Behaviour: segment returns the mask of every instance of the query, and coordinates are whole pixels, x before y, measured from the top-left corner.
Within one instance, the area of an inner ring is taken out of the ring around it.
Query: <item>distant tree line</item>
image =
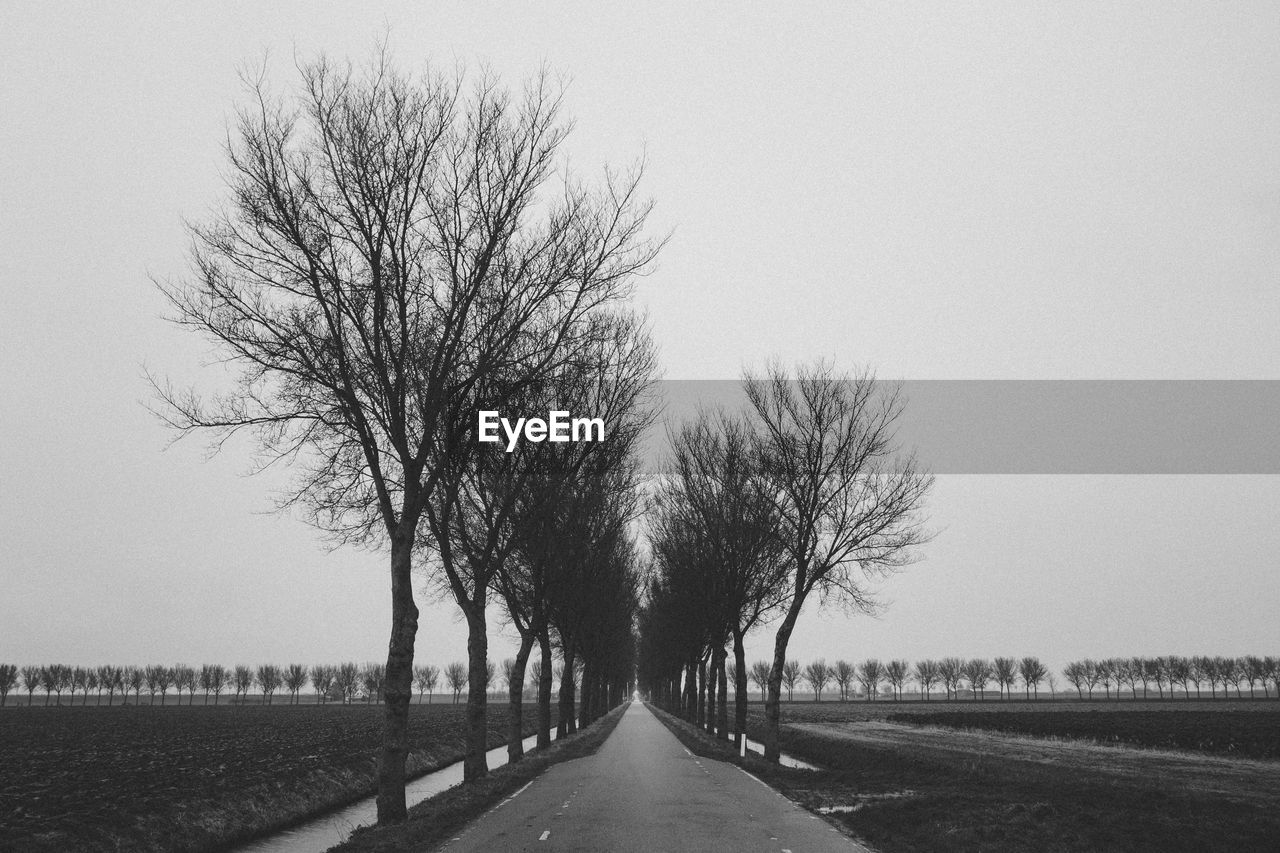
[[[803,666],[799,660],[788,660],[783,667],[782,681],[790,702],[798,685],[807,685],[817,702],[831,686],[842,702],[859,693],[869,702],[885,694],[898,701],[909,686],[914,685],[925,702],[937,692],[947,699],[957,699],[963,689],[980,702],[990,690],[1003,700],[1020,691],[1025,699],[1038,698],[1039,688],[1052,674],[1037,657],[945,658],[916,661],[868,659],[857,664],[840,659],[829,666],[822,657]],[[1139,657],[1073,661],[1064,668],[1063,675],[1081,698],[1092,698],[1097,690],[1106,698],[1119,697],[1123,689],[1134,698],[1163,698],[1173,698],[1178,688],[1185,697],[1202,696],[1206,687],[1210,698],[1227,698],[1232,687],[1237,698],[1258,696],[1280,698],[1280,657],[1189,657],[1168,656],[1149,658]],[[747,673],[764,700],[771,664],[761,659],[752,665]]]
[[[127,702],[131,693],[137,706],[145,693],[148,705],[165,705],[172,693],[177,705],[193,705],[197,692],[202,696],[202,704],[218,705],[224,693],[232,703],[244,703],[255,689],[264,704],[274,704],[278,697],[296,705],[305,691],[314,695],[317,704],[380,701],[385,687],[385,667],[379,663],[306,666],[301,664],[246,666],[203,665],[199,668],[183,665],[73,667],[68,665],[20,666],[0,663],[0,706],[7,703],[8,695],[19,690],[27,693],[27,705],[33,705],[36,692],[43,694],[43,704],[63,705],[64,694],[68,705],[88,706],[92,695],[94,706],[113,704],[118,694]],[[471,678],[467,666],[457,661],[443,668],[423,663],[414,667],[414,687],[428,704],[442,677],[456,703]],[[516,669],[512,659],[504,663],[502,679],[522,697],[526,690],[523,672]],[[490,661],[479,680],[487,689],[496,682],[497,667]],[[535,687],[542,671],[540,661],[533,667]],[[554,676],[562,677],[563,665],[554,666]]]
[[[1101,689],[1105,697],[1117,696],[1125,689],[1136,699],[1140,686],[1143,697],[1172,698],[1179,688],[1184,697],[1190,697],[1193,688],[1197,697],[1201,697],[1207,685],[1210,698],[1228,698],[1230,689],[1234,688],[1236,697],[1242,699],[1246,686],[1250,697],[1255,697],[1260,687],[1266,697],[1273,692],[1280,699],[1280,657],[1251,655],[1240,657],[1206,656],[1175,656],[1116,658],[1097,660],[1087,659],[1071,662],[1063,669],[1063,675],[1076,690],[1079,696],[1092,698],[1096,690]]]

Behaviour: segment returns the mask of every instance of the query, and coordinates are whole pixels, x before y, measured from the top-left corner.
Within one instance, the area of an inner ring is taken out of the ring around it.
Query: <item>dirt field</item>
[[[372,793],[376,751],[380,743],[382,719],[379,705],[315,707],[52,708],[12,709],[0,714],[0,850],[212,850]],[[463,752],[464,705],[413,706],[410,715],[410,771],[422,771],[459,760]],[[499,705],[489,708],[491,745],[505,742],[506,707]],[[533,706],[525,712],[526,734],[533,732]]]
[[[966,717],[966,730],[919,723],[923,715],[947,708],[908,709],[888,703],[875,707],[823,704],[783,706],[782,749],[825,768],[812,774],[779,773],[773,781],[806,807],[828,814],[875,847],[888,853],[934,850],[1092,851],[1097,850],[1273,850],[1280,835],[1280,761],[1251,759],[1202,752],[1137,747],[1058,735],[1046,737],[979,729]],[[1244,701],[1211,708],[1207,703],[1160,703],[1171,730],[1189,723],[1179,715],[1208,715],[1189,722],[1250,731],[1280,724],[1280,709]],[[1072,704],[1051,710],[1042,703],[1027,712],[1050,715],[1036,724],[1065,733],[1083,727],[1096,734],[1101,717],[1089,719],[1089,712],[1112,713],[1115,703]],[[1134,716],[1142,731],[1158,734],[1161,719]],[[1130,709],[1152,717],[1154,703]],[[1010,709],[987,704],[988,714],[1008,713]],[[762,719],[753,707],[753,735]],[[964,702],[949,706],[958,715]],[[964,714],[983,714],[967,707]]]

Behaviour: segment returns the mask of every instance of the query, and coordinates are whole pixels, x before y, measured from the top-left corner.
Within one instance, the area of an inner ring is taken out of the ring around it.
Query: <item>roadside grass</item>
[[[385,827],[361,827],[345,842],[332,848],[330,853],[392,853],[408,849],[423,850],[432,849],[455,836],[458,831],[557,763],[584,757],[595,753],[613,731],[630,702],[613,710],[591,725],[570,736],[556,740],[545,750],[526,753],[524,759],[514,765],[508,764],[491,772],[484,778],[453,787],[410,808],[408,820],[403,824]]]
[[[975,752],[965,755],[860,742],[839,733],[782,725],[782,750],[825,769],[801,772],[769,765],[757,758],[739,759],[731,748],[684,721],[661,713],[661,718],[692,752],[738,763],[804,807],[842,826],[848,833],[884,853],[914,853],[926,851],[1206,851],[1275,850],[1280,833],[1280,791],[1268,798],[1255,791],[1194,791],[1172,779],[1119,777],[1086,767],[1064,767]],[[748,733],[757,740],[763,733],[753,726]]]
[[[376,785],[376,754],[381,735],[382,709],[374,706],[158,708],[25,708],[0,715],[0,851],[216,851],[285,829],[372,795]],[[411,710],[409,772],[412,779],[457,762],[465,752],[464,705],[415,706]],[[495,747],[506,743],[506,706],[489,708],[489,741]],[[536,730],[536,716],[526,709],[524,730],[527,736]]]

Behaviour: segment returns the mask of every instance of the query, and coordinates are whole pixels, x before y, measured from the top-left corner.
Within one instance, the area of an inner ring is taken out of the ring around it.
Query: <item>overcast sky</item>
[[[272,477],[245,478],[251,447],[238,443],[210,462],[197,440],[164,450],[170,436],[144,409],[143,365],[185,381],[219,378],[203,342],[161,321],[162,304],[150,279],[185,273],[183,218],[199,219],[223,197],[220,175],[226,120],[243,93],[236,70],[264,57],[281,87],[294,81],[293,56],[364,57],[386,33],[402,67],[488,65],[515,85],[544,63],[571,80],[566,103],[578,126],[565,149],[583,175],[645,156],[656,233],[673,233],[657,271],[639,284],[668,378],[728,379],[774,355],[789,362],[821,356],[906,379],[1280,379],[1280,6],[1274,3],[832,4],[744,12],[737,4],[437,4],[416,2],[318,12],[319,4],[9,5],[0,35],[0,661],[123,663],[375,660],[385,657],[390,601],[384,556],[350,549],[333,552],[301,521],[270,514]],[[891,606],[879,620],[810,614],[791,642],[795,658],[1037,654],[1056,666],[1079,655],[1280,653],[1273,604],[1280,599],[1280,478],[1264,476],[941,476],[929,508],[938,535],[920,563],[882,587]],[[465,629],[445,603],[424,607],[417,658],[438,664],[465,657]],[[748,651],[763,657],[772,635],[760,633]]]

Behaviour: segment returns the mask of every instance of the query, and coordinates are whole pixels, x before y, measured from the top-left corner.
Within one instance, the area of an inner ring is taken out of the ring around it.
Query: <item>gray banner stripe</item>
[[[940,474],[1280,474],[1280,380],[910,380],[900,383],[907,401],[898,434],[903,447],[914,448],[921,461]],[[646,465],[652,468],[666,454],[666,426],[694,416],[700,406],[740,410],[749,406],[738,380],[664,380],[654,388],[664,404],[663,415],[643,446]]]

